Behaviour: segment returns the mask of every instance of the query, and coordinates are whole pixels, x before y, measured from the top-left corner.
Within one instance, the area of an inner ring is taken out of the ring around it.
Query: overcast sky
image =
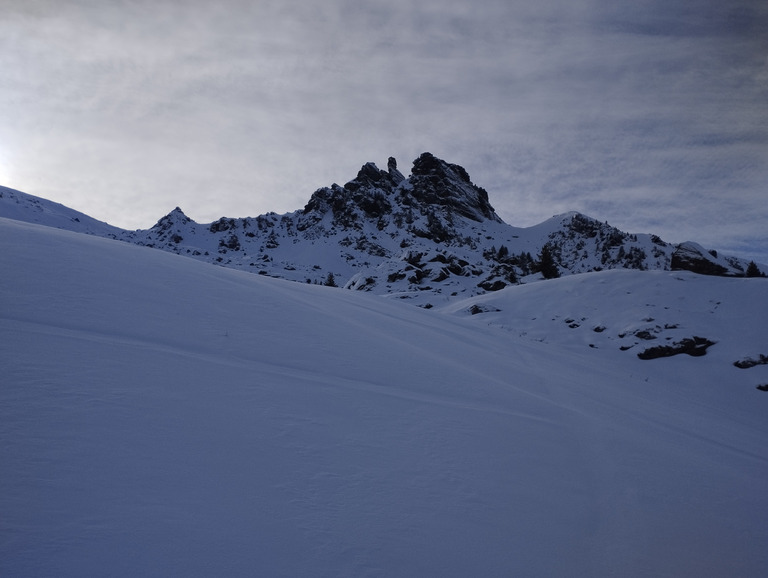
[[[768,262],[768,3],[761,0],[328,0],[176,0],[0,0],[0,184],[62,203],[123,228],[148,228],[177,205],[198,222],[301,209],[316,188],[350,180],[367,160],[386,168],[387,157],[395,156],[404,175],[424,150],[465,167],[507,223],[525,227],[567,210],[578,210],[630,232],[653,232],[672,242],[695,240],[708,247]]]

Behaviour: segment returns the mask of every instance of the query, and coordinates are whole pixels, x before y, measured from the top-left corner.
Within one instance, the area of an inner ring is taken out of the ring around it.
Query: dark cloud
[[[768,262],[764,228],[768,215],[763,198],[768,177],[768,51],[763,31],[768,29],[768,9],[755,2],[576,1],[518,2],[485,0],[365,1],[338,0],[316,3],[294,0],[249,2],[27,1],[7,5],[0,23],[0,61],[5,79],[0,87],[2,152],[11,186],[63,202],[121,226],[144,227],[178,204],[197,220],[298,209],[316,187],[352,178],[361,164],[397,155],[403,168],[424,149],[466,166],[475,181],[488,189],[499,212],[511,224],[528,225],[564,210],[581,210],[630,230],[652,230],[675,242],[692,238],[717,248],[744,247]]]

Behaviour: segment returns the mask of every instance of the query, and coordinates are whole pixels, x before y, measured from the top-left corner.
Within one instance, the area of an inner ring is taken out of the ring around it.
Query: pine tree
[[[539,269],[545,279],[559,278],[560,274],[550,249],[548,245],[544,245],[539,256]]]
[[[324,285],[330,287],[337,287],[334,276],[332,272],[329,272],[326,278]]]
[[[757,266],[754,261],[750,261],[746,271],[746,277],[760,277],[764,275]]]

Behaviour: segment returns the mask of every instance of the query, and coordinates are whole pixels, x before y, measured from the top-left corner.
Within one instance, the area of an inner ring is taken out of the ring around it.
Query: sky
[[[561,212],[577,210],[630,232],[652,232],[671,242],[691,241],[768,264],[768,4],[754,0],[541,0],[370,0],[280,1],[0,0],[0,184],[56,201],[125,229],[148,228],[177,205],[198,222],[302,209],[315,189],[351,180],[368,160],[384,168],[392,155],[407,176],[413,160],[424,151],[465,167],[474,182],[486,189],[497,212],[509,225],[530,226]]]

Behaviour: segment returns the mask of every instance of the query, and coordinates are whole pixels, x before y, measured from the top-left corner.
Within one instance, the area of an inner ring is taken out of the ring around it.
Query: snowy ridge
[[[211,224],[196,224],[177,207],[149,230],[123,231],[91,219],[85,227],[82,216],[53,203],[8,190],[0,200],[0,216],[80,231],[165,250],[219,265],[310,284],[331,284],[404,299],[423,306],[437,306],[457,298],[466,298],[541,277],[541,252],[546,246],[555,274],[565,275],[620,268],[647,270],[681,269],[716,275],[743,276],[749,266],[745,260],[717,255],[692,242],[675,246],[651,234],[628,234],[596,219],[574,212],[558,215],[534,227],[520,228],[505,224],[496,214],[484,189],[475,185],[463,168],[425,153],[414,161],[410,177],[404,177],[391,157],[386,170],[381,170],[373,163],[364,164],[356,177],[343,186],[336,185],[315,190],[304,209],[282,215],[270,213],[256,217],[222,218]],[[50,221],[43,220],[41,213],[50,212]]]
[[[184,575],[395,576],[605,576],[760,575],[768,564],[765,481],[768,470],[766,395],[754,386],[768,381],[768,363],[741,368],[732,362],[768,354],[768,317],[761,303],[768,280],[696,276],[689,273],[608,271],[513,287],[425,312],[373,296],[256,276],[120,242],[1,218],[0,335],[3,378],[0,390],[0,573],[4,576]],[[656,341],[700,334],[717,342],[701,357],[682,355],[648,361],[635,355],[644,342],[636,333],[661,325]]]
[[[76,232],[100,236],[116,238],[124,233],[122,229],[115,227],[58,203],[44,199],[5,187],[0,187],[0,217],[38,224]]]

